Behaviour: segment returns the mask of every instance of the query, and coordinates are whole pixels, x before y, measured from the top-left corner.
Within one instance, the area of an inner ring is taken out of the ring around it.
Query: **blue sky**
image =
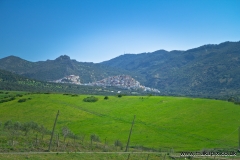
[[[125,53],[135,53],[152,52],[161,49],[170,50],[185,50],[197,47],[206,44],[216,44],[227,41],[240,41],[240,0],[0,0],[0,58],[12,55],[17,56],[30,61],[37,61],[57,58],[61,55],[69,55],[71,58],[81,62],[101,62],[115,57]]]

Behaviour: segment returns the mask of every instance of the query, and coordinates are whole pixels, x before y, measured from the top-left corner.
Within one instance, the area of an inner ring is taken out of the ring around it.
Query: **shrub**
[[[122,94],[118,94],[117,97],[121,98],[122,96]]]
[[[13,124],[12,120],[9,120],[5,122],[4,125],[4,129],[5,129],[9,130],[13,128]]]
[[[24,99],[19,99],[18,101],[19,103],[24,102],[26,101],[25,97]]]
[[[229,97],[231,98],[228,98],[228,102],[235,102],[235,99],[233,97]]]
[[[107,96],[105,96],[104,99],[105,100],[109,99],[109,97]]]
[[[233,102],[235,103],[233,104],[240,105],[240,102]]]
[[[121,141],[120,140],[116,140],[114,144],[117,148],[117,146],[122,147],[123,147],[123,145]]]
[[[98,98],[97,98],[93,96],[89,97],[87,97],[82,100],[85,102],[94,102],[98,101]]]
[[[10,101],[15,100],[15,97],[12,97],[8,100]]]
[[[96,134],[92,134],[90,137],[91,140],[95,142],[100,142],[100,140],[98,136]]]
[[[15,95],[18,97],[22,97],[24,95],[19,94]]]

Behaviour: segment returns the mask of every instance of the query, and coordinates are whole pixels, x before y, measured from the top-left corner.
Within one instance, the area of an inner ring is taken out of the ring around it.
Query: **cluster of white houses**
[[[58,83],[67,83],[76,84],[80,85],[81,84],[80,81],[80,77],[78,76],[72,75],[68,75],[70,76],[67,76],[58,80],[53,81],[53,82]]]
[[[155,92],[160,93],[160,91],[156,89],[152,88],[146,87],[140,84],[141,83],[137,81],[133,78],[128,75],[116,75],[118,76],[114,76],[106,78],[102,80],[87,84],[88,85],[97,86],[101,86],[105,87],[108,86],[112,86],[127,89],[141,89],[145,91]]]
[[[81,85],[98,86],[106,87],[108,86],[112,86],[127,89],[141,89],[144,91],[146,91],[159,93],[161,92],[157,89],[146,87],[140,84],[141,83],[137,81],[133,78],[128,75],[119,75],[106,78],[99,81],[94,82],[90,83],[82,84],[80,82],[80,76],[70,75],[60,79],[53,82],[60,83],[69,83]]]

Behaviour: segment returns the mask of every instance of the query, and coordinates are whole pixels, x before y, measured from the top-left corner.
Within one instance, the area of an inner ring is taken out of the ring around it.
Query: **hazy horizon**
[[[50,60],[54,60],[60,57],[61,56],[69,56],[71,60],[74,60],[79,61],[66,54],[63,55],[59,55],[56,57],[52,59],[46,58],[48,59],[42,60],[38,60],[34,61],[28,60],[28,61],[32,62],[45,61]],[[147,53],[151,53],[155,52],[154,50],[153,52],[149,52],[135,53],[126,53],[119,55],[117,55],[117,56],[110,59],[106,59],[106,60],[100,62],[96,62],[88,61],[90,63],[99,63],[110,60],[125,54],[138,54]],[[229,42],[240,42],[240,41],[224,41],[226,42],[222,42],[218,44],[205,44],[197,47],[186,49],[188,50],[176,50],[179,51],[185,51],[196,48],[206,45],[218,45],[222,43]],[[23,59],[25,58],[23,58],[19,56],[13,55],[9,55],[1,58],[5,58],[11,56],[19,57],[19,58]],[[169,50],[171,51],[165,50],[166,51],[170,52],[173,51],[177,51],[175,50]],[[163,49],[160,49],[158,50],[155,51],[163,50],[165,49]],[[84,61],[80,61],[78,62],[82,62]],[[28,59],[25,59],[26,60]]]

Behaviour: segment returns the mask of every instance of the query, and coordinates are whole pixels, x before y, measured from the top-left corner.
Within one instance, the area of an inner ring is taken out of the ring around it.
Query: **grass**
[[[53,152],[55,153],[22,153],[4,154],[0,154],[0,159],[11,160],[24,160],[28,159],[35,160],[45,160],[54,159],[63,160],[67,159],[76,160],[80,159],[89,160],[126,160],[129,156],[129,160],[147,160],[145,159],[153,160],[157,160],[162,159],[166,160],[175,159],[182,160],[189,159],[193,159],[194,158],[193,157],[180,157],[179,154],[172,154],[170,155],[166,153],[123,153],[125,152],[119,153],[107,153],[102,152],[98,153],[98,152],[93,153],[83,152],[71,152],[59,153]],[[218,157],[210,156],[197,156],[199,157],[194,157],[195,160],[196,159],[200,160],[202,159],[206,160],[221,159],[239,159],[239,156],[216,156]]]
[[[25,94],[24,96],[18,97],[14,100],[0,104],[0,122],[4,122],[8,120],[26,122],[31,120],[43,125],[51,130],[58,110],[60,110],[60,114],[58,118],[56,132],[61,133],[62,126],[68,126],[72,132],[78,135],[85,135],[85,140],[90,142],[90,134],[98,134],[103,144],[105,137],[108,144],[114,144],[114,141],[119,139],[124,144],[126,144],[129,132],[134,115],[136,115],[135,123],[133,129],[130,143],[130,147],[142,146],[159,150],[168,150],[172,148],[176,151],[190,151],[214,148],[237,148],[238,144],[238,128],[240,125],[239,112],[240,114],[240,106],[226,101],[181,97],[147,96],[142,97],[136,96],[124,96],[120,98],[110,95],[108,100],[104,100],[104,96],[97,96],[98,102],[85,102],[82,100],[90,95],[80,95],[76,96],[57,94]],[[19,103],[18,100],[22,98],[29,99],[25,102]]]
[[[166,160],[170,159],[169,157],[164,155],[158,154],[152,153],[154,154],[142,153],[138,154],[132,153],[129,155],[129,153],[49,153],[51,154],[46,153],[40,154],[35,154],[30,153],[26,154],[0,154],[0,159],[10,160],[24,160],[28,159],[35,160],[45,160],[54,159],[63,160],[70,159],[75,160],[73,159],[79,160],[77,159],[92,160],[126,160],[128,157],[129,156],[129,160],[144,160],[148,158],[149,159],[154,160],[158,160],[165,157],[167,159]]]

